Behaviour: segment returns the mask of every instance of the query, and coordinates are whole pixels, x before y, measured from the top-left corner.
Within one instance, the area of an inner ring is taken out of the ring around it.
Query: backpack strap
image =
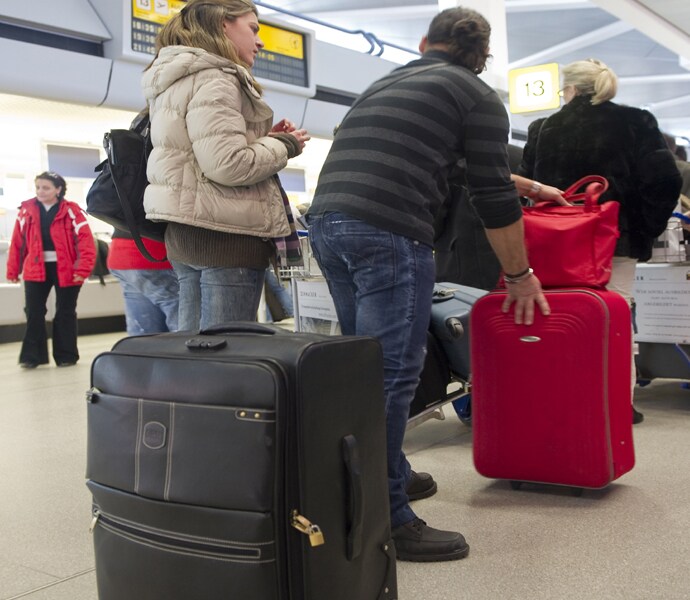
[[[138,249],[144,257],[153,262],[164,262],[168,257],[154,258],[145,246],[143,242],[139,225],[135,217],[130,204],[126,199],[126,195],[120,184],[116,175],[116,156],[113,151],[114,141],[113,137],[118,135],[118,130],[113,130],[105,135],[104,143],[111,169],[112,178],[116,191],[121,203],[129,231]],[[148,144],[147,133],[150,125],[148,111],[142,111],[133,122],[130,130],[144,137],[144,143],[136,175],[137,187],[146,180],[147,152],[146,144]],[[127,130],[119,130],[126,134]]]

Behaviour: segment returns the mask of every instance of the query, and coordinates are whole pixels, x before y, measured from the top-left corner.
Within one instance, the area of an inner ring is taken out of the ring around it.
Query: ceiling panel
[[[600,59],[610,66],[621,79],[617,101],[626,104],[651,108],[664,130],[690,139],[690,5],[690,0],[505,0],[509,62],[529,61],[530,57],[537,57],[539,63],[558,62],[563,65],[573,61],[591,57]],[[279,5],[283,8],[327,21],[339,26],[371,32],[383,41],[415,50],[439,4],[433,0],[287,0]],[[579,37],[602,30],[606,33],[602,39],[579,43],[576,50],[563,50],[563,44],[576,44]],[[537,118],[550,113],[532,113],[529,118]],[[681,54],[687,59],[687,69],[681,65]],[[637,78],[646,78],[642,84]],[[525,119],[515,119],[523,124]]]
[[[591,32],[611,24],[617,21],[613,16],[598,9],[569,10],[566,15],[558,11],[545,11],[538,13],[539,24],[535,27],[535,12],[507,12],[507,22],[509,57],[510,62],[516,61],[568,40]]]

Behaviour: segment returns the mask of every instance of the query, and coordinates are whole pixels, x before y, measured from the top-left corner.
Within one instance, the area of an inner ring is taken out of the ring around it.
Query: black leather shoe
[[[632,410],[632,422],[633,424],[637,424],[641,423],[644,419],[644,415],[638,411],[633,407]]]
[[[433,495],[437,492],[437,485],[432,476],[428,473],[419,473],[412,471],[406,488],[406,492],[410,501],[427,498]]]
[[[73,366],[77,364],[75,360],[75,362],[64,361],[60,361],[62,362],[58,362],[57,365],[59,367],[68,367]]]
[[[431,562],[457,560],[466,557],[469,552],[469,547],[461,533],[439,530],[429,527],[422,519],[416,518],[414,520],[393,530],[392,535],[396,548],[397,558],[401,560],[420,562]]]
[[[20,367],[24,369],[34,369],[38,367],[38,363],[30,362],[22,362],[21,364],[20,362]]]

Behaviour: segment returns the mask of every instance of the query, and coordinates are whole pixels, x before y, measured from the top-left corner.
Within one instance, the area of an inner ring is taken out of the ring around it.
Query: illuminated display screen
[[[260,36],[265,46],[257,57],[252,70],[255,77],[305,88],[310,87],[306,47],[306,37],[304,33],[261,21]],[[154,55],[156,36],[163,25],[186,5],[186,0],[132,0],[131,43],[131,50],[135,52]]]
[[[187,0],[132,0],[131,47],[132,51],[148,54],[155,55],[155,40],[158,32],[165,23],[185,6]]]
[[[264,43],[264,47],[260,52],[252,70],[256,77],[302,87],[309,86],[304,34],[298,32],[261,22],[260,37]]]

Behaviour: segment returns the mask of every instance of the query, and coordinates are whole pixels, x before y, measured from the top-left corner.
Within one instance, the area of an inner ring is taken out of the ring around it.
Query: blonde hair
[[[257,8],[251,0],[189,0],[182,10],[167,22],[159,32],[156,39],[156,58],[163,47],[177,45],[200,48],[208,52],[225,58],[249,70],[250,66],[240,58],[233,43],[225,34],[223,28],[224,19],[231,20],[249,13],[253,13],[258,16]],[[261,92],[261,86],[257,83],[253,82],[254,86]]]
[[[562,69],[563,77],[563,87],[573,86],[579,96],[590,96],[592,105],[600,104],[614,98],[617,92],[618,79],[614,72],[601,61],[594,59],[588,59],[571,63]]]

